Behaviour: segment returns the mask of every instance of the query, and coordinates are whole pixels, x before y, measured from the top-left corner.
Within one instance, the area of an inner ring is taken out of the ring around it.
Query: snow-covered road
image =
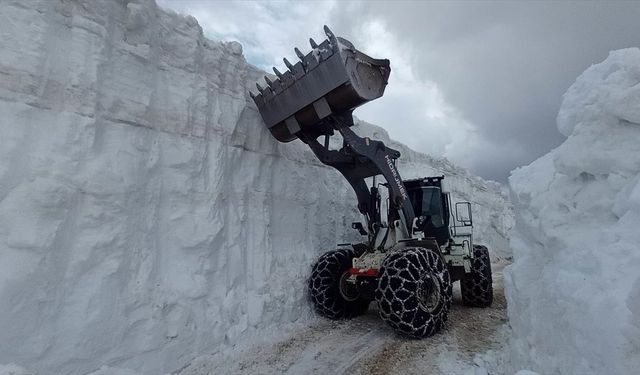
[[[490,350],[501,352],[506,336],[506,302],[503,290],[502,270],[506,264],[494,264],[494,283],[495,299],[492,307],[485,309],[463,307],[456,282],[453,306],[450,312],[448,325],[444,331],[430,338],[418,340],[401,337],[379,319],[374,304],[366,315],[351,321],[339,321],[319,320],[306,327],[298,329],[279,341],[229,353],[201,357],[175,374],[184,375],[234,374],[448,374],[485,374],[488,367],[490,373],[500,366],[499,359],[485,353]],[[489,358],[486,364],[482,358]]]

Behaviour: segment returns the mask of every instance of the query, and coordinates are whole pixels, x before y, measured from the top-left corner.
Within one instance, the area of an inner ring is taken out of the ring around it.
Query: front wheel
[[[385,259],[380,269],[378,285],[375,294],[382,319],[399,332],[418,338],[428,337],[441,330],[447,320],[452,298],[452,282],[447,268],[440,254],[432,249],[415,247],[405,249],[391,254]]]
[[[319,258],[313,267],[311,276],[309,280],[309,290],[311,299],[315,309],[320,315],[330,319],[346,319],[355,317],[363,314],[368,310],[369,301],[363,297],[357,288],[347,280],[350,275],[348,271],[352,266],[352,260],[355,255],[353,249],[338,249],[324,254]]]

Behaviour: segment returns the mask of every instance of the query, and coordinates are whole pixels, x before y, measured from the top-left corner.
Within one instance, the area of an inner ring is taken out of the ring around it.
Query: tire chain
[[[378,287],[375,292],[375,297],[378,302],[381,318],[393,328],[402,333],[415,337],[427,337],[439,331],[446,323],[452,299],[452,284],[448,270],[441,256],[433,250],[424,248],[409,248],[391,254],[385,259],[379,273]],[[419,307],[417,292],[418,282],[425,272],[431,272],[441,283],[441,300],[433,313],[426,312]]]
[[[351,266],[354,255],[354,251],[350,249],[338,249],[324,254],[319,258],[313,267],[311,276],[309,280],[309,290],[311,299],[316,310],[321,315],[330,319],[340,319],[351,318],[363,314],[368,308],[368,301],[360,299],[353,301],[347,301],[341,296],[339,288],[340,277]]]
[[[465,274],[461,282],[461,291],[464,305],[478,307],[487,307],[491,305],[493,301],[493,294],[491,266],[489,254],[487,247],[480,245],[474,245],[474,258],[472,262],[471,273]]]

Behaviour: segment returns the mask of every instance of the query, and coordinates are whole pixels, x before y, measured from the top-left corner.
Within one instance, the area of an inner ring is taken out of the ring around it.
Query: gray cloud
[[[447,157],[486,178],[504,181],[513,168],[530,162],[559,144],[563,139],[556,129],[555,119],[563,94],[579,74],[590,65],[604,60],[610,50],[640,45],[640,2],[350,2],[308,3],[243,6],[233,3],[162,0],[161,5],[196,14],[203,28],[215,37],[237,39],[250,48],[248,58],[253,57],[257,65],[276,64],[283,55],[293,59],[292,45],[301,46],[310,35],[319,40],[321,23],[328,23],[336,33],[353,41],[360,49],[377,57],[388,57],[392,63],[392,79],[385,97],[355,112],[365,120],[385,126],[392,136],[419,150]],[[207,22],[220,22],[215,14],[224,16],[224,28],[208,27]]]

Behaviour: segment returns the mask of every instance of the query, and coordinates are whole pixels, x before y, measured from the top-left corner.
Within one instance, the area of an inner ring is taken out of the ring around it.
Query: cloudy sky
[[[383,126],[393,137],[420,151],[447,158],[483,177],[505,182],[510,170],[529,163],[561,143],[563,138],[556,129],[555,119],[563,94],[579,74],[592,64],[605,60],[609,50],[640,46],[640,2],[540,2],[330,1],[238,2],[191,0],[158,0],[160,6],[197,17],[206,35],[215,39],[240,41],[248,62],[270,71],[273,65],[284,71],[283,56],[295,62],[294,45],[306,53],[310,49],[307,38],[312,37],[318,42],[325,38],[322,28],[326,23],[336,34],[352,41],[357,48],[373,57],[391,59],[392,74],[385,96],[356,110],[354,114],[364,120]]]

